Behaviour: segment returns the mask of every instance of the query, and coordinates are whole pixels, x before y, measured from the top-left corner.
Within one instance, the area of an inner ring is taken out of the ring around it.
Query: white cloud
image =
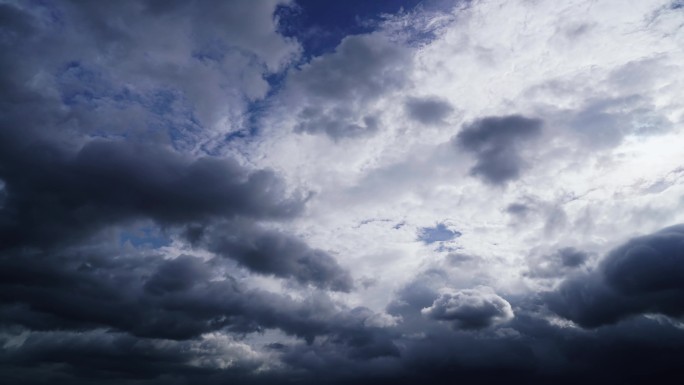
[[[455,8],[453,14],[439,18],[436,38],[418,45],[406,39],[406,31],[415,30],[406,20],[411,18],[424,27],[428,12],[403,18],[403,29],[388,21],[385,30],[353,38],[355,42],[372,41],[376,50],[394,44],[404,44],[402,55],[382,57],[402,63],[376,66],[371,59],[364,68],[346,47],[350,38],[337,50],[292,73],[288,84],[293,87],[305,79],[316,89],[300,88],[299,98],[279,99],[261,122],[264,132],[250,158],[256,165],[272,167],[283,173],[292,186],[315,191],[305,216],[295,222],[295,230],[315,246],[332,251],[343,266],[351,269],[355,278],[374,277],[375,284],[346,298],[381,310],[393,291],[413,278],[415,271],[438,262],[450,249],[481,257],[488,263],[472,266],[473,272],[498,291],[523,292],[530,289],[523,273],[532,248],[550,253],[563,246],[601,253],[634,233],[650,231],[684,219],[673,207],[680,207],[681,186],[670,177],[684,160],[680,150],[684,104],[681,65],[684,55],[679,37],[682,33],[665,1],[644,1],[626,8],[621,2],[480,1]],[[505,187],[489,186],[468,174],[476,159],[450,142],[463,126],[479,118],[516,114],[544,121],[541,140],[521,145],[520,156],[526,160],[526,171]],[[455,111],[428,125],[407,117],[406,99],[427,96],[451,105]],[[417,242],[419,229],[446,221],[463,235],[440,250]],[[362,127],[366,116],[373,116],[377,123],[372,132],[339,140],[311,133],[316,130],[345,130],[344,121]],[[307,121],[299,111],[302,106],[326,111],[343,106],[338,115],[328,115],[309,131],[296,128]],[[507,206],[528,198],[540,202],[533,214],[520,218],[506,212]],[[377,83],[363,79],[379,79],[385,67],[402,68],[403,81]],[[642,194],[630,188],[663,180],[669,186],[658,193]],[[316,78],[303,77],[317,65]]]

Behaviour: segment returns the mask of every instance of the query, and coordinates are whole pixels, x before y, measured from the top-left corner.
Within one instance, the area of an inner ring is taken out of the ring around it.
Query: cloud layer
[[[684,158],[682,154],[684,111],[684,9],[680,1],[646,0],[625,6],[621,1],[449,1],[399,2],[392,14],[371,13],[384,7],[349,3],[335,23],[321,6],[295,0],[209,2],[141,0],[109,3],[0,1],[0,276],[0,376],[7,384],[211,384],[502,383],[675,383],[684,355]]]

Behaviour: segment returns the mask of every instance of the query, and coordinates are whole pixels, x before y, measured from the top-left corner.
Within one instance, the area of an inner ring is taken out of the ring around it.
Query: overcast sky
[[[679,383],[684,356],[684,2],[680,0],[378,0],[76,1],[0,0],[0,376],[2,384],[484,384],[669,383]]]

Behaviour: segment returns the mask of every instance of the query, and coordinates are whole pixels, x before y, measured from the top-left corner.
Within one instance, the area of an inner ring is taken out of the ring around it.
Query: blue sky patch
[[[419,233],[418,239],[423,242],[427,244],[431,244],[436,242],[440,242],[449,241],[461,236],[462,235],[460,232],[451,230],[447,228],[445,224],[440,223],[433,227],[423,227]]]

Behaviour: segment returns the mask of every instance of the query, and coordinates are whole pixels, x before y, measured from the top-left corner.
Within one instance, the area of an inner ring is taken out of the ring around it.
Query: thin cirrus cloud
[[[625,6],[619,1],[429,1],[327,6],[294,0],[209,2],[140,0],[129,2],[4,2],[0,3],[0,328],[0,375],[7,384],[74,383],[134,384],[297,383],[519,383],[667,383],[678,374],[684,350],[682,281],[683,233],[682,123],[684,119],[683,9],[679,1],[647,0]]]

